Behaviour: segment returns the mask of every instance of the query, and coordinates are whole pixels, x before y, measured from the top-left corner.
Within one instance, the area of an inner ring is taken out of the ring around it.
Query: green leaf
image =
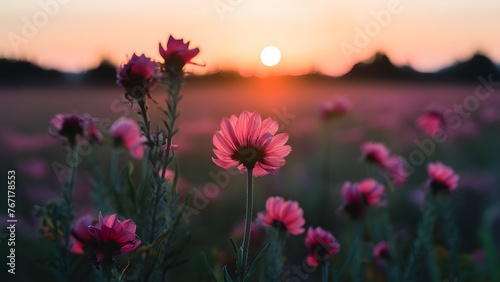
[[[233,282],[233,281],[229,274],[227,269],[227,265],[225,265],[222,269],[224,282]]]
[[[500,265],[500,258],[496,251],[495,240],[493,237],[493,225],[497,216],[500,211],[499,207],[492,207],[484,214],[480,234],[480,238],[484,249],[486,253],[486,256],[489,268],[493,281],[500,282],[500,268],[497,267]]]
[[[205,255],[204,253],[201,253],[203,264],[211,280],[217,282],[216,276],[215,275],[213,271],[208,262],[208,260]]]
[[[265,254],[269,248],[271,244],[269,243],[268,242],[256,257],[252,263],[244,279],[244,281],[248,281],[248,280],[253,274],[256,270],[257,266],[259,262]]]

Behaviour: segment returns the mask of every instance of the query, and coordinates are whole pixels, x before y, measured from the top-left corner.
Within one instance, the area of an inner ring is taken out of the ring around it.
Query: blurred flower
[[[408,176],[408,173],[404,166],[404,160],[399,156],[391,156],[387,158],[386,159],[383,165],[383,166],[389,177],[395,185],[401,185],[405,183]]]
[[[102,136],[98,129],[96,125],[97,120],[88,115],[79,115],[75,113],[70,114],[57,114],[50,120],[50,124],[49,131],[52,135],[56,136],[60,136],[68,140],[71,147],[75,146],[79,138],[92,142],[98,142],[102,141]]]
[[[349,100],[343,97],[337,97],[336,99],[328,101],[324,103],[320,106],[320,117],[325,120],[328,120],[334,117],[340,116],[344,114],[351,109],[351,104]]]
[[[305,222],[303,215],[303,211],[300,207],[296,201],[286,201],[281,197],[269,197],[266,202],[266,214],[260,213],[258,215],[258,220],[261,220],[263,226],[279,228],[285,230],[289,233],[293,235],[297,235],[302,234],[304,230],[303,226]]]
[[[381,241],[375,246],[373,251],[373,255],[375,258],[384,259],[388,259],[390,258],[390,254],[389,245],[387,242],[383,241]]]
[[[159,44],[159,52],[162,57],[165,61],[164,66],[167,70],[176,74],[181,74],[183,67],[187,64],[192,64],[199,65],[190,61],[200,52],[199,48],[189,49],[190,42],[184,43],[183,39],[175,39],[170,34],[165,50],[160,42]]]
[[[362,155],[362,159],[363,159],[370,163],[373,163],[381,167],[384,167],[384,164],[386,160],[389,156],[389,149],[382,143],[371,142],[367,142],[362,144],[361,149]]]
[[[386,261],[390,259],[391,257],[389,245],[386,241],[381,241],[375,246],[373,250],[373,254],[375,261],[375,265],[380,268],[384,268],[386,264]]]
[[[251,225],[250,236],[253,240],[257,240],[261,238],[262,236],[262,229],[261,218],[256,218],[256,219],[252,221]],[[234,239],[235,238],[243,238],[245,229],[245,220],[243,220],[237,224],[231,233],[231,237]]]
[[[425,113],[424,114],[417,118],[416,123],[419,128],[425,133],[430,136],[433,136],[439,129],[444,130],[445,128],[445,120],[442,112],[438,110],[430,110]]]
[[[117,84],[124,87],[126,91],[125,97],[129,100],[143,100],[147,95],[149,98],[149,90],[154,88],[159,82],[162,76],[159,69],[159,65],[143,54],[139,57],[134,53],[129,62],[121,66],[117,71]]]
[[[320,262],[324,262],[328,260],[332,255],[338,253],[340,250],[340,245],[335,238],[331,233],[324,230],[320,227],[313,228],[309,226],[305,240],[305,244],[309,251],[309,253],[306,259],[307,264],[312,267],[316,267]]]
[[[259,113],[243,111],[238,118],[234,114],[228,119],[224,117],[221,123],[221,130],[214,133],[213,138],[213,142],[216,148],[214,152],[218,159],[212,158],[213,162],[219,166],[228,170],[237,167],[242,173],[249,169],[253,169],[253,174],[257,176],[261,176],[269,174],[277,174],[280,167],[286,163],[284,159],[291,151],[291,147],[285,144],[288,139],[288,134],[283,133],[275,135],[278,129],[278,123],[270,118],[266,118],[263,122]]]
[[[114,255],[131,251],[137,248],[141,243],[141,241],[135,233],[136,231],[136,225],[133,220],[129,219],[121,221],[117,219],[117,215],[115,214],[110,215],[103,218],[101,213],[99,213],[99,223],[95,226],[89,226],[88,229],[91,234],[94,238],[96,243],[94,251],[96,256],[97,262],[99,262],[103,260],[110,261]]]
[[[360,219],[364,217],[365,212],[366,208],[370,206],[374,206],[381,203],[382,198],[384,190],[384,186],[380,184],[374,180],[369,178],[357,183],[346,182],[342,187],[342,195],[344,199],[344,203],[340,210],[347,213],[354,219]]]
[[[89,215],[86,215],[79,218],[76,222],[73,228],[71,228],[71,236],[73,243],[71,251],[76,254],[84,254],[86,246],[88,248],[93,245],[95,241],[93,235],[89,231],[89,226],[94,225],[96,222],[93,217]]]
[[[110,132],[114,139],[115,146],[123,146],[129,150],[131,156],[136,159],[142,159],[145,150],[143,144],[147,141],[146,137],[141,135],[141,131],[139,126],[133,119],[122,117],[118,119],[111,125]]]
[[[443,192],[448,192],[455,189],[458,185],[459,176],[449,167],[439,162],[437,162],[428,164],[428,173],[430,178],[427,185],[431,188],[434,193]]]

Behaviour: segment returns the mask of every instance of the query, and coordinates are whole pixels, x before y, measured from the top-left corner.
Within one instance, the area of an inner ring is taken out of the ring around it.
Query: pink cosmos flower
[[[143,54],[139,57],[134,53],[129,62],[121,66],[117,71],[117,84],[124,87],[127,90],[126,97],[129,101],[135,99],[140,100],[144,99],[147,94],[149,98],[149,90],[154,88],[158,84],[162,77],[162,75],[159,69],[159,65]]]
[[[133,220],[129,219],[121,221],[117,219],[117,215],[115,214],[110,215],[103,218],[102,214],[99,212],[99,221],[97,226],[89,226],[88,230],[94,238],[95,242],[95,249],[94,249],[97,261],[98,263],[104,259],[107,260],[111,260],[113,255],[129,252],[137,248],[141,244],[141,240],[136,236],[136,225]]]
[[[428,185],[434,193],[441,192],[449,192],[453,190],[458,186],[459,176],[449,167],[439,162],[438,162],[428,164],[428,173],[430,178],[428,181]]]
[[[187,64],[192,64],[199,65],[190,61],[200,52],[199,48],[189,49],[190,42],[184,43],[183,39],[175,39],[170,34],[165,50],[160,42],[159,44],[159,52],[162,57],[165,61],[164,65],[166,69],[173,72],[177,74],[181,74],[183,67]]]
[[[266,202],[266,214],[260,213],[258,215],[258,220],[260,220],[263,226],[280,228],[287,231],[293,235],[297,235],[302,234],[304,230],[303,226],[305,222],[303,215],[303,211],[300,207],[296,201],[286,201],[281,197],[269,197]]]
[[[430,136],[433,136],[439,129],[444,130],[446,125],[444,117],[441,111],[435,110],[429,110],[429,111],[420,116],[416,121],[417,126],[425,133]]]
[[[335,238],[330,232],[324,230],[320,227],[315,228],[309,227],[307,233],[305,240],[305,244],[309,251],[309,253],[306,259],[307,264],[312,267],[316,267],[319,263],[327,261],[332,255],[338,253],[340,250],[340,245]]]
[[[286,163],[285,158],[291,151],[291,147],[285,144],[288,139],[288,134],[283,133],[275,135],[278,129],[278,123],[270,118],[266,118],[263,122],[259,113],[243,111],[238,118],[234,114],[228,119],[224,117],[221,123],[221,130],[214,133],[213,138],[213,142],[216,148],[214,152],[218,159],[212,158],[214,163],[227,170],[237,167],[242,172],[252,169],[254,175],[259,176],[270,174],[277,174],[280,167]]]
[[[344,114],[351,109],[351,105],[350,101],[345,98],[341,97],[336,98],[336,99],[323,103],[320,108],[320,115],[322,119],[327,120],[336,116],[339,116]]]
[[[79,115],[75,113],[70,114],[57,114],[50,120],[50,124],[49,131],[52,135],[60,136],[68,140],[71,146],[75,146],[79,139],[87,140],[91,142],[95,142],[97,143],[102,141],[102,136],[96,125],[97,120],[87,115]]]
[[[367,142],[367,143],[362,144],[361,148],[362,154],[362,158],[368,162],[373,163],[381,167],[384,167],[384,163],[385,163],[390,154],[389,149],[382,143],[371,142]]]
[[[363,218],[367,207],[376,205],[381,203],[382,198],[384,190],[384,186],[380,184],[374,180],[369,178],[357,183],[346,182],[342,187],[342,195],[344,199],[344,204],[341,209],[350,215],[354,219],[358,219]]]
[[[93,217],[89,215],[86,215],[79,218],[76,222],[74,226],[71,230],[71,235],[73,240],[73,244],[70,252],[77,254],[84,254],[86,247],[90,247],[94,241],[94,237],[89,231],[89,226],[94,225],[96,222]]]
[[[145,150],[143,144],[147,141],[146,137],[141,135],[141,131],[139,125],[132,119],[124,117],[121,117],[114,122],[110,128],[110,132],[114,139],[115,146],[123,146],[129,150],[131,156],[136,159],[142,159]]]

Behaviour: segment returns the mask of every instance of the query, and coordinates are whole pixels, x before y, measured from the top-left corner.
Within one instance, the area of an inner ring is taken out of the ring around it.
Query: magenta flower
[[[258,220],[260,220],[263,226],[269,227],[273,227],[282,229],[293,235],[297,235],[302,234],[304,230],[303,226],[305,222],[303,215],[303,211],[300,207],[296,201],[286,201],[281,197],[269,197],[266,202],[266,214],[260,213],[258,215]]]
[[[62,137],[68,140],[69,143],[73,148],[79,140],[86,140],[92,142],[102,142],[102,136],[96,125],[97,120],[87,115],[79,115],[75,113],[71,114],[57,114],[50,120],[50,124],[49,131],[53,135]]]
[[[425,133],[430,136],[433,136],[439,129],[444,130],[446,125],[444,117],[441,111],[435,110],[429,110],[429,111],[420,116],[416,121],[417,126]]]
[[[76,254],[84,254],[86,248],[88,248],[94,244],[94,237],[89,231],[89,227],[95,224],[96,222],[93,217],[89,215],[86,215],[79,218],[76,222],[74,226],[71,230],[71,236],[73,243],[71,251]]]
[[[340,97],[333,100],[323,103],[320,108],[320,115],[322,119],[327,120],[328,120],[334,117],[343,115],[344,114],[351,109],[351,105],[350,101],[345,98],[341,97]]]
[[[136,159],[142,159],[145,150],[143,145],[147,141],[146,137],[141,135],[141,131],[139,126],[134,120],[129,118],[122,117],[118,119],[111,125],[110,132],[114,139],[115,146],[123,146],[129,150],[131,156]]]
[[[439,162],[438,162],[428,164],[428,173],[430,178],[428,181],[428,185],[434,193],[441,192],[449,192],[453,190],[458,186],[459,176],[449,167]]]
[[[344,199],[344,204],[341,209],[350,215],[354,219],[359,219],[363,218],[367,207],[376,205],[380,204],[383,194],[384,190],[384,186],[380,184],[374,180],[369,178],[357,183],[346,182],[342,187],[342,195]]]
[[[213,142],[216,148],[214,152],[218,159],[212,158],[213,162],[219,166],[228,170],[237,167],[242,172],[252,169],[254,175],[259,176],[270,174],[277,174],[280,167],[286,163],[285,158],[291,151],[291,147],[285,144],[288,139],[288,134],[283,133],[275,135],[278,129],[278,123],[270,118],[266,118],[263,122],[259,113],[243,111],[238,118],[234,114],[228,119],[224,117],[221,123],[221,130],[214,133],[213,138]]]
[[[150,97],[149,94],[150,89],[152,89],[158,84],[162,77],[162,75],[159,69],[159,65],[143,54],[139,57],[134,53],[129,62],[121,66],[117,71],[117,84],[124,87],[126,91],[125,97],[130,101],[134,99],[139,100],[143,100],[146,96]]]
[[[378,259],[389,259],[390,257],[390,251],[388,242],[382,241],[375,246],[373,252],[373,256]]]
[[[182,72],[183,67],[187,64],[192,64],[199,65],[190,61],[200,52],[199,48],[189,49],[190,42],[184,43],[183,39],[175,39],[170,34],[165,50],[160,42],[159,44],[159,52],[162,57],[165,61],[164,65],[166,69],[177,74],[183,73]]]
[[[309,227],[307,233],[305,240],[305,244],[309,251],[309,253],[306,259],[307,264],[312,267],[316,267],[320,263],[327,261],[332,255],[338,253],[340,250],[340,245],[335,238],[330,232],[324,230],[320,227],[315,228]]]
[[[361,148],[362,154],[362,158],[368,162],[373,163],[383,168],[387,158],[389,157],[390,153],[388,148],[382,143],[371,142],[367,142],[367,143],[362,144]]]
[[[113,255],[129,252],[137,248],[141,243],[141,241],[135,233],[136,231],[136,225],[133,220],[129,219],[121,221],[117,219],[117,215],[115,214],[110,215],[103,218],[101,213],[99,213],[99,221],[97,226],[89,226],[88,230],[95,239],[95,249],[94,249],[97,261],[98,262],[103,260],[107,261],[111,261]]]

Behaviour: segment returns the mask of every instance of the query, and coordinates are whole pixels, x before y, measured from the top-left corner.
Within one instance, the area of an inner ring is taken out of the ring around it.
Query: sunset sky
[[[375,0],[369,1],[355,0],[343,1],[321,0],[310,1],[302,0],[145,0],[141,1],[109,0],[25,0],[0,2],[0,57],[29,59],[43,66],[68,71],[77,71],[96,66],[104,57],[117,64],[123,62],[135,52],[159,59],[158,42],[165,44],[170,33],[175,37],[190,40],[193,47],[199,47],[202,51],[195,61],[206,64],[205,68],[189,67],[196,73],[212,72],[221,69],[238,71],[243,75],[300,74],[316,70],[331,75],[341,75],[350,69],[355,62],[368,58],[378,51],[386,52],[394,64],[409,65],[421,71],[432,71],[451,64],[458,60],[465,60],[478,51],[500,63],[500,1],[488,0],[463,1],[457,0],[424,1],[420,0]],[[274,45],[281,50],[281,62],[270,68],[260,62],[260,51],[267,45]]]

